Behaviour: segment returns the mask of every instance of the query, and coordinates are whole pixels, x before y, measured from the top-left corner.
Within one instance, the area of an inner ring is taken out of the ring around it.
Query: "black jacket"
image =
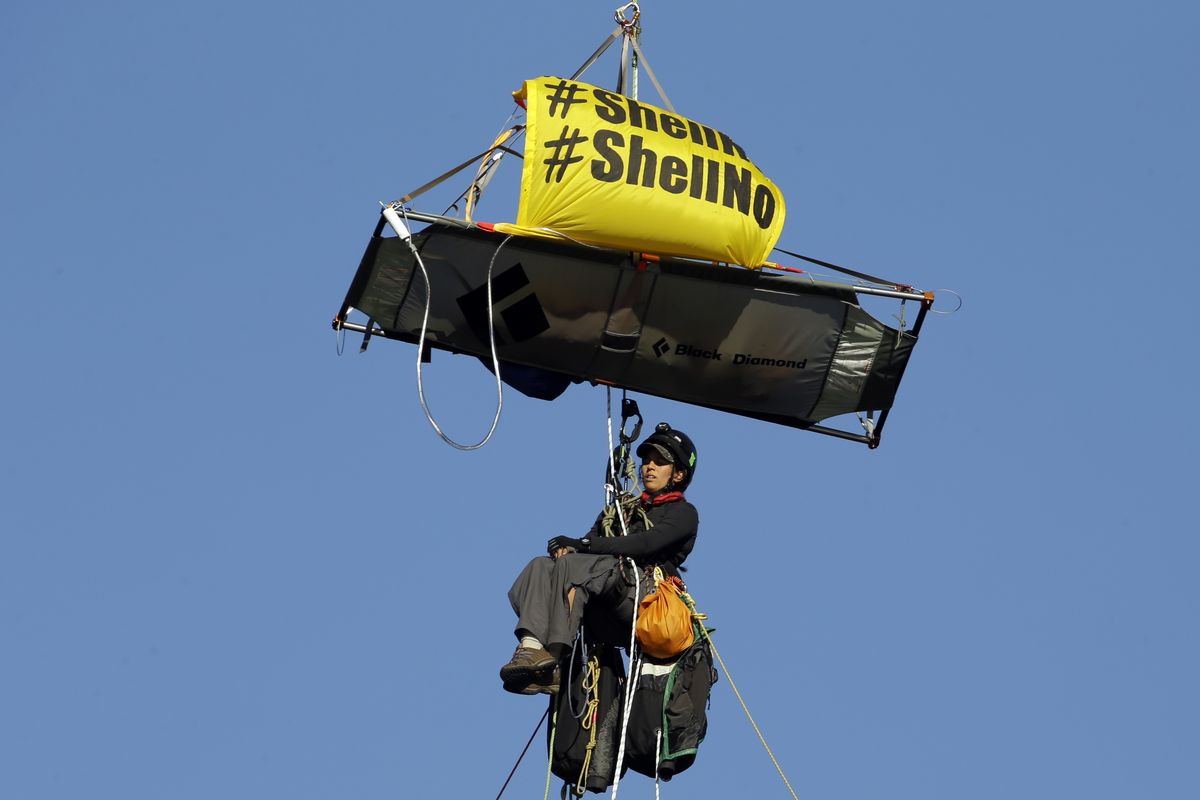
[[[587,552],[632,557],[639,566],[660,565],[668,575],[678,574],[678,568],[693,549],[698,531],[698,513],[695,507],[684,499],[646,506],[644,510],[652,525],[648,529],[644,526],[640,514],[633,514],[628,521],[628,536],[604,537],[601,517],[597,519],[586,538],[591,542]]]

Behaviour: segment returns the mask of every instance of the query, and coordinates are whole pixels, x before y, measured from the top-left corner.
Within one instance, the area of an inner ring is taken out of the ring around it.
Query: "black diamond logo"
[[[507,344],[528,340],[547,330],[550,326],[521,264],[517,263],[512,267],[492,277],[492,295],[493,305],[507,330],[512,342],[506,341],[500,330],[495,331],[497,344]],[[457,299],[458,304],[469,326],[479,340],[486,343],[489,339],[487,299],[487,285],[483,284]]]
[[[663,337],[653,345],[653,349],[657,357],[661,358],[670,348],[668,341]]]

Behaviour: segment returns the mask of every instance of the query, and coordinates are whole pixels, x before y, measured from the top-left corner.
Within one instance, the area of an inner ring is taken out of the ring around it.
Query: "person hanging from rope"
[[[685,499],[684,492],[695,475],[697,452],[689,436],[661,422],[653,433],[636,448],[636,456],[642,460],[641,477],[645,491],[631,503],[625,517],[626,536],[619,521],[606,524],[604,512],[583,538],[555,536],[546,544],[549,555],[532,558],[514,582],[507,595],[518,618],[515,629],[519,644],[511,660],[499,669],[504,689],[517,694],[555,694],[560,686],[558,663],[570,649],[583,618],[585,608],[591,603],[629,634],[635,603],[655,587],[644,575],[658,565],[666,575],[676,575],[696,542],[699,521],[697,509]],[[640,576],[630,573],[627,558],[635,564]]]

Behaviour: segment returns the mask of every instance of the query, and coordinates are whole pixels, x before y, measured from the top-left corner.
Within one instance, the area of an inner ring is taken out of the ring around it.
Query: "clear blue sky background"
[[[552,533],[583,531],[602,502],[605,391],[580,385],[552,405],[508,393],[494,442],[470,455],[442,445],[419,412],[412,347],[384,341],[339,357],[330,327],[383,201],[393,199],[485,146],[512,108],[508,93],[529,76],[572,72],[611,30],[614,2],[548,3],[20,3],[0,11],[0,294],[5,322],[0,561],[0,796],[17,799],[493,797],[544,708],[540,700],[504,694],[495,673],[513,648],[506,587]],[[788,198],[784,247],[965,297],[959,314],[929,319],[879,450],[646,397],[642,410],[693,434],[702,457],[691,493],[703,519],[689,580],[736,682],[801,798],[1198,798],[1200,721],[1197,567],[1191,325],[1197,287],[1198,11],[1185,2],[645,3],[645,52],[680,112],[732,133]],[[787,797],[724,677],[713,693],[710,735],[694,768],[663,788],[669,798]],[[490,376],[473,360],[437,355],[425,374],[431,405],[452,436],[473,441],[485,432],[496,400]],[[535,747],[505,797],[542,797],[546,764]],[[516,192],[492,189],[478,217],[513,219]],[[652,797],[650,781],[631,774],[621,796]],[[611,86],[617,66],[610,54],[587,77]]]

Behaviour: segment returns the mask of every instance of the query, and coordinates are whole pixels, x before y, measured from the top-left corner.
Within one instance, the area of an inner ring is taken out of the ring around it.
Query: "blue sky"
[[[25,800],[84,798],[494,796],[543,709],[541,701],[502,693],[496,673],[513,648],[506,591],[518,568],[554,534],[584,531],[602,501],[606,393],[581,385],[550,405],[509,393],[494,441],[469,455],[443,445],[417,405],[413,347],[382,341],[339,357],[331,327],[379,207],[487,145],[512,108],[508,93],[536,74],[570,74],[611,30],[613,2],[545,6],[146,2],[26,4],[0,12],[0,298],[8,326],[0,499],[0,795]],[[964,297],[960,313],[928,320],[879,450],[646,397],[642,411],[690,433],[701,452],[692,498],[703,521],[688,580],[751,710],[801,798],[1182,798],[1200,795],[1200,658],[1189,402],[1196,391],[1187,322],[1196,289],[1198,11],[1182,2],[742,4],[649,0],[641,44],[679,112],[734,135],[788,198],[783,247]],[[724,679],[714,690],[709,736],[694,767],[662,788],[666,797],[788,796]],[[490,375],[472,360],[438,355],[425,373],[431,406],[450,435],[474,441],[486,430],[496,401]],[[505,797],[541,797],[546,763],[533,747]],[[497,179],[478,218],[513,220],[516,190]],[[611,86],[617,69],[611,54],[587,75]],[[651,797],[652,783],[632,775],[621,796]]]

